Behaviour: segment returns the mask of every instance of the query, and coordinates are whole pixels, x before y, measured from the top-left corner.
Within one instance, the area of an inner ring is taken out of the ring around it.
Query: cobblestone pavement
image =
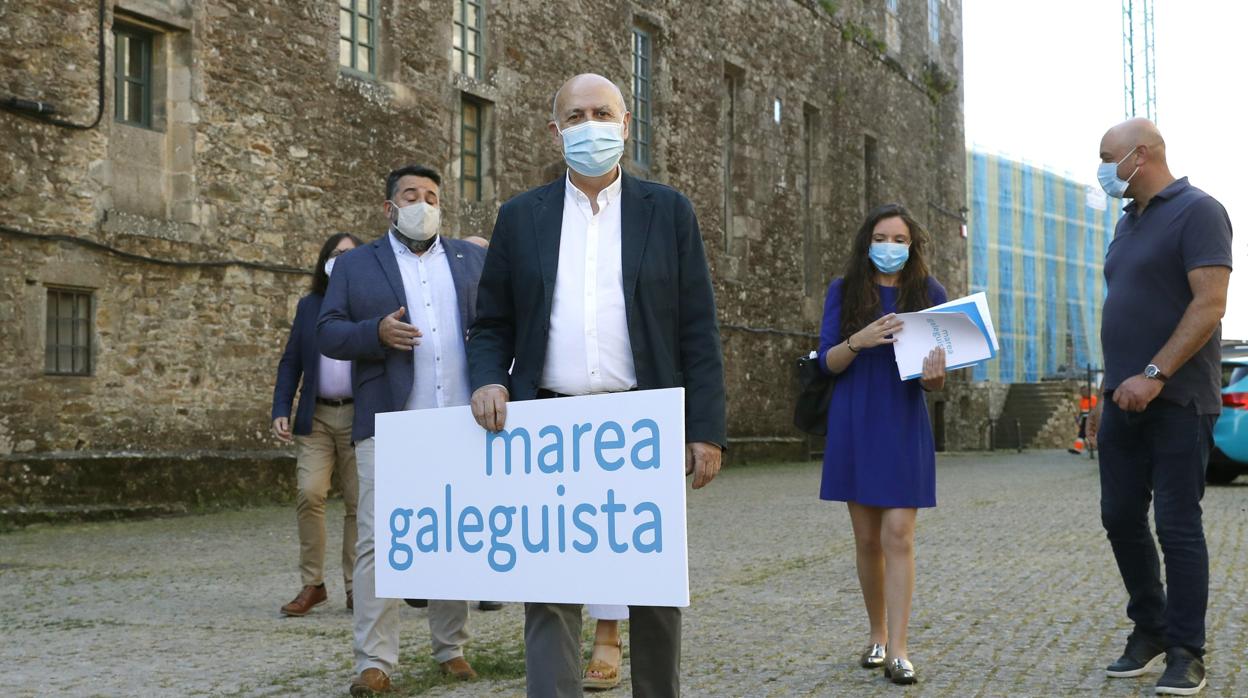
[[[1098,486],[1093,463],[1057,452],[941,457],[938,474],[940,507],[919,514],[917,587],[910,651],[922,683],[902,690],[854,663],[866,639],[866,625],[853,567],[852,544],[845,507],[817,500],[818,464],[746,467],[723,472],[719,481],[688,498],[693,604],[684,617],[684,693],[691,696],[817,696],[926,695],[995,696],[1150,696],[1156,675],[1141,680],[1104,678],[1101,668],[1118,653],[1128,630],[1122,589],[1097,514]],[[302,619],[282,619],[276,609],[297,591],[295,519],[292,505],[140,522],[46,526],[0,536],[0,684],[8,695],[344,695],[350,675],[350,623],[336,566],[330,571],[331,604]],[[1209,488],[1204,504],[1212,567],[1208,695],[1248,695],[1248,676],[1241,669],[1248,642],[1248,485]],[[455,685],[433,680],[424,611],[404,609],[402,669],[395,678],[401,693],[449,696],[520,695],[521,608],[511,603],[500,613],[473,612],[469,658],[496,664],[495,680]],[[603,694],[611,698],[628,695],[627,667],[623,687]],[[342,510],[331,507],[331,536]]]

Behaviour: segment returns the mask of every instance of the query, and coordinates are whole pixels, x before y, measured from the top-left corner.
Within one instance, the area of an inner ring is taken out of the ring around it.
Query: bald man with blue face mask
[[[1203,660],[1210,563],[1203,529],[1201,505],[1213,423],[1221,409],[1220,322],[1225,311],[1232,258],[1230,221],[1219,201],[1169,172],[1164,139],[1152,121],[1134,118],[1110,129],[1101,140],[1098,178],[1109,197],[1132,199],[1124,208],[1104,261],[1107,295],[1103,305],[1101,336],[1105,364],[1104,397],[1089,418],[1088,434],[1100,448],[1101,516],[1128,595],[1127,614],[1135,625],[1121,657],[1105,668],[1109,677],[1136,677],[1148,672],[1165,658],[1166,668],[1154,690],[1163,695],[1195,695],[1206,686]],[[1147,522],[1151,501],[1156,524],[1157,542]],[[1157,544],[1164,554],[1164,586]]]
[[[630,117],[619,89],[603,76],[588,74],[570,78],[557,92],[548,132],[567,165],[566,175],[510,200],[499,210],[478,292],[477,319],[469,336],[468,355],[474,419],[488,431],[503,429],[509,401],[677,387],[686,389],[686,468],[697,490],[715,478],[726,439],[723,365],[713,290],[701,236],[690,201],[676,190],[628,176],[619,165],[629,133]],[[525,640],[529,696],[581,696],[580,649],[581,605],[530,602],[526,607]],[[630,606],[632,691],[637,696],[675,696],[679,694],[680,608]]]

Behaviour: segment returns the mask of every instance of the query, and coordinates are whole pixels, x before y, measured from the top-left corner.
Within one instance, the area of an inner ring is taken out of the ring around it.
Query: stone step
[[[1041,383],[1020,383],[1011,385],[994,433],[997,448],[1016,448],[1021,440],[1024,447],[1029,447],[1043,432],[1054,415],[1069,409],[1078,392],[1072,382],[1045,382]]]
[[[1071,393],[1072,389],[1065,384],[1051,383],[1046,383],[1036,384],[1014,384],[1014,386],[1019,388],[1019,392],[1025,394],[1059,394],[1063,395]]]
[[[276,449],[251,451],[197,450],[154,452],[59,452],[0,456],[0,525],[57,520],[92,520],[159,515],[194,508],[293,500],[296,491],[294,450]]]
[[[153,504],[149,505],[79,505],[41,506],[0,508],[0,531],[42,523],[68,523],[138,519],[185,514],[188,510],[186,506],[181,504]]]

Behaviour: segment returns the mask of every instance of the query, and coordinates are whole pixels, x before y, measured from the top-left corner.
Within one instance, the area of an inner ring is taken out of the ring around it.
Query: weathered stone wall
[[[105,113],[97,129],[71,131],[0,111],[0,226],[42,235],[64,235],[176,264],[129,259],[82,243],[0,234],[0,455],[60,451],[268,448],[268,414],[274,371],[305,277],[281,267],[309,268],[325,235],[345,229],[371,239],[384,230],[382,181],[389,168],[416,160],[444,171],[444,201],[450,233],[488,235],[498,203],[561,173],[559,151],[545,130],[553,91],[568,75],[589,70],[614,78],[631,98],[630,27],[644,25],[654,38],[654,160],[643,176],[678,187],[695,203],[715,276],[728,370],[730,437],[745,452],[805,448],[789,423],[792,360],[813,346],[826,285],[837,274],[866,206],[892,199],[906,203],[932,232],[931,267],[953,296],[965,292],[965,246],[957,216],[964,199],[960,2],[943,0],[940,49],[929,47],[926,3],[901,2],[901,49],[885,54],[882,2],[636,0],[612,4],[508,0],[488,3],[486,67],[482,81],[457,75],[451,65],[452,1],[381,0],[376,79],[351,76],[337,67],[338,3],[324,1],[118,0],[109,4],[107,25],[126,21],[159,32],[157,66],[165,88],[159,125],[145,132],[113,120],[112,42],[109,32]],[[66,119],[88,124],[96,114],[95,3],[51,0],[39,3],[0,2],[0,100],[11,96],[54,103]],[[94,374],[86,377],[45,376],[43,360],[46,287],[86,288],[94,292]],[[457,184],[460,99],[466,94],[486,102],[485,200],[462,202]],[[879,162],[874,182],[866,182],[865,137],[875,138]],[[725,118],[725,74],[733,75],[732,137]],[[949,448],[976,444],[955,425]],[[725,206],[725,152],[732,152],[730,195]],[[205,264],[242,259],[264,268]]]
[[[945,451],[962,451],[987,449],[990,443],[987,423],[989,419],[997,420],[1002,413],[1009,390],[1009,384],[965,381],[966,369],[956,372],[960,380],[948,380],[945,390],[934,392],[928,396],[929,413],[935,421],[939,412],[943,410],[945,435]],[[943,408],[938,408],[936,404],[944,402]]]

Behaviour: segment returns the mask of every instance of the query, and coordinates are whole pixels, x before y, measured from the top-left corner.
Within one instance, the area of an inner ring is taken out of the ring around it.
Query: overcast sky
[[[1099,139],[1106,129],[1124,118],[1121,0],[963,0],[965,111],[968,144],[1055,169],[1085,183],[1095,183]],[[1158,124],[1165,138],[1171,171],[1219,199],[1229,212],[1236,235],[1234,241],[1235,266],[1223,336],[1248,339],[1248,221],[1248,180],[1234,171],[1248,167],[1248,142],[1241,133],[1248,114],[1248,56],[1242,29],[1248,25],[1248,2],[1237,0],[1156,0],[1155,39]]]

